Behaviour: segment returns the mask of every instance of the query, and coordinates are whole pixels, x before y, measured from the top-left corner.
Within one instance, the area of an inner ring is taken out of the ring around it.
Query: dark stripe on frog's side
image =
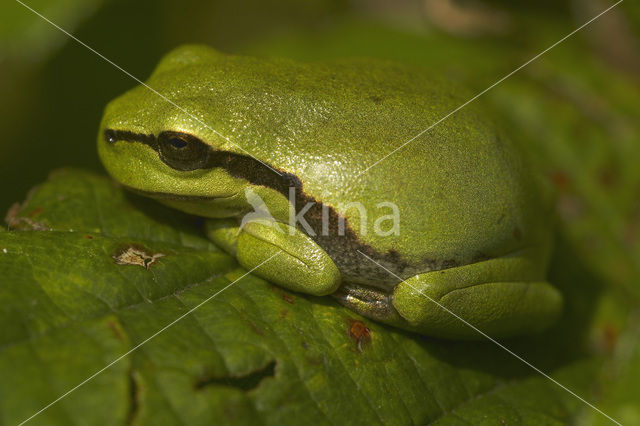
[[[387,291],[398,282],[392,275],[358,253],[358,250],[380,263],[400,277],[408,277],[424,271],[449,268],[457,265],[456,261],[441,262],[425,259],[417,265],[408,263],[395,249],[381,253],[360,240],[349,224],[348,219],[344,218],[331,206],[327,206],[304,192],[301,180],[293,174],[275,168],[281,175],[275,173],[263,163],[251,157],[227,151],[217,150],[209,145],[208,160],[203,169],[215,168],[219,167],[225,169],[233,177],[247,180],[252,184],[268,187],[282,193],[288,200],[290,187],[295,188],[295,197],[296,213],[309,203],[313,206],[307,210],[304,218],[317,235],[310,237],[327,252],[341,272],[345,281],[369,285],[382,285]],[[142,143],[158,151],[157,137],[149,134],[139,134],[127,131],[107,129],[104,133],[105,140],[109,142],[122,141]],[[323,206],[328,214],[328,235],[322,235],[322,222]],[[344,235],[339,235],[339,223],[344,220]],[[178,195],[176,198],[184,199],[190,197]],[[162,194],[168,198],[172,194]]]

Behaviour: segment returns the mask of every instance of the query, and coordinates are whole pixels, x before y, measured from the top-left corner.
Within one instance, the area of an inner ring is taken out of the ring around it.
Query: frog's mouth
[[[121,185],[128,190],[134,193],[154,200],[169,207],[197,216],[208,218],[224,218],[235,217],[245,214],[247,207],[242,193],[236,193],[230,196],[187,195],[145,190],[130,187],[126,185]]]
[[[182,201],[191,201],[196,202],[220,200],[229,200],[237,196],[239,194],[234,194],[230,196],[223,197],[219,197],[203,195],[191,195],[170,193],[158,191],[152,191],[144,190],[123,184],[121,184],[126,190],[143,196],[161,201],[163,200]]]

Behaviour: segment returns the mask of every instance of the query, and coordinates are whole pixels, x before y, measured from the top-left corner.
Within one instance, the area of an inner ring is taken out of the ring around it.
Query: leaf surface
[[[320,424],[471,424],[530,424],[571,422],[584,404],[490,342],[452,342],[418,336],[374,323],[338,305],[330,298],[317,298],[291,293],[248,274],[203,237],[198,220],[126,193],[102,176],[75,170],[61,170],[30,194],[27,201],[8,215],[9,232],[0,232],[0,417],[2,425],[19,423],[132,349],[143,344],[34,418],[32,424],[257,424],[296,424],[308,420]],[[544,335],[507,341],[506,345],[586,398],[601,362],[576,346],[575,327],[589,312],[589,308],[569,310],[561,322]],[[220,290],[224,290],[172,326],[176,320]],[[557,272],[559,282],[570,282]],[[576,297],[590,298],[583,290]]]

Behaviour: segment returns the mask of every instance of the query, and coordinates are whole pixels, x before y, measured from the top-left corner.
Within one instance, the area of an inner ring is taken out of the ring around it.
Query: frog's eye
[[[167,143],[176,149],[180,149],[186,147],[188,144],[187,140],[186,142],[182,137],[176,136],[174,136],[169,139],[168,139]]]
[[[161,133],[158,138],[158,150],[160,158],[164,163],[177,170],[186,171],[198,169],[206,167],[210,150],[208,145],[207,145],[193,135],[177,132],[167,131]]]

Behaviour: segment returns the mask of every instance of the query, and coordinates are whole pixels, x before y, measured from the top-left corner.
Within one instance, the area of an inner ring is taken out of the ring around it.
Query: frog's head
[[[224,215],[233,215],[247,206],[243,193],[248,181],[234,176],[223,164],[247,155],[227,137],[216,130],[219,123],[228,119],[220,109],[225,90],[224,81],[219,74],[229,73],[229,64],[225,64],[225,55],[205,46],[185,46],[173,51],[163,59],[145,85],[140,85],[110,102],[105,109],[98,137],[98,150],[101,161],[111,176],[126,187],[188,212],[207,216],[213,209]]]

